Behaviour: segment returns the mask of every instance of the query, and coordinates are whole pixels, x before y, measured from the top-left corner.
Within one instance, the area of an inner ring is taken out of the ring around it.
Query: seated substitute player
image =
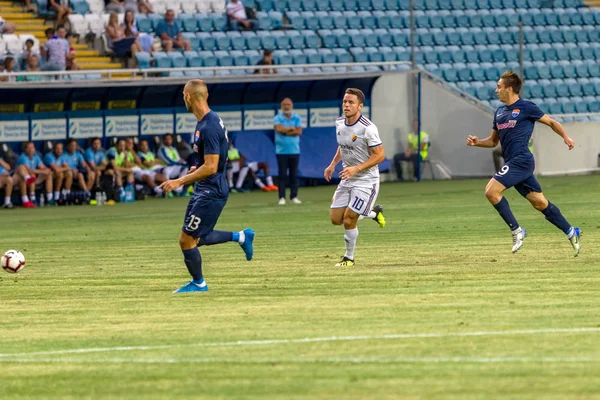
[[[64,159],[63,144],[59,142],[53,144],[53,150],[45,155],[43,160],[45,165],[53,171],[54,179],[53,185],[54,189],[54,199],[61,204],[59,201],[61,197],[61,189],[64,183],[63,197],[65,200],[70,192],[73,179],[73,174],[69,166]]]
[[[163,172],[167,179],[172,179],[184,177],[188,172],[188,166],[185,160],[181,159],[180,155],[176,148],[173,145],[173,134],[165,134],[163,137],[163,144],[159,149],[157,153],[159,159],[163,161],[166,165]],[[174,191],[179,195],[183,194],[183,187],[181,187]]]
[[[377,127],[368,119],[360,114],[365,98],[363,92],[358,89],[350,88],[345,91],[343,102],[343,117],[336,119],[336,133],[338,148],[332,162],[324,171],[325,180],[330,181],[338,163],[342,161],[343,169],[340,173],[341,180],[335,192],[330,209],[330,220],[335,225],[344,225],[345,235],[346,253],[335,266],[354,266],[354,255],[358,234],[357,221],[366,217],[372,218],[383,228],[386,222],[383,213],[383,208],[380,204],[371,208],[377,197],[379,189],[379,173],[378,166],[385,158],[384,151]]]
[[[3,208],[10,209],[15,208],[11,201],[11,197],[14,183],[12,178],[9,172],[10,170],[10,165],[2,159],[0,157],[0,189],[4,188],[5,197],[4,200]]]
[[[273,182],[268,163],[264,162],[252,162],[246,163],[246,159],[233,144],[229,139],[228,160],[227,177],[230,190],[233,192],[241,192],[245,191],[242,187],[247,174],[249,173],[255,184],[263,191],[267,192],[274,191],[278,191],[278,187]],[[256,174],[260,170],[264,171],[265,176],[266,186]],[[238,179],[234,188],[233,177],[235,173],[238,173]]]
[[[82,153],[78,149],[77,141],[74,139],[69,139],[67,142],[66,151],[63,155],[64,162],[70,167],[73,175],[73,180],[77,181],[79,186],[85,193],[87,199],[91,198],[91,190],[95,182],[96,176],[95,172],[92,170],[86,162]],[[71,188],[65,188],[69,191]],[[87,182],[86,178],[87,175]]]
[[[30,141],[26,143],[24,153],[21,154],[17,160],[17,166],[25,166],[26,174],[20,182],[21,195],[24,208],[35,208],[36,199],[35,190],[35,185],[43,183],[45,184],[47,199],[49,203],[53,202],[53,172],[45,166],[36,151],[34,143]],[[27,196],[27,188],[29,188],[29,199]]]
[[[99,186],[100,178],[106,169],[107,165],[107,161],[105,153],[102,148],[102,146],[100,138],[94,138],[91,143],[91,147],[87,148],[85,152],[85,160],[88,164],[91,169],[95,173],[96,177],[95,186]]]
[[[134,173],[132,168],[134,165],[133,160],[134,160],[133,156],[128,153],[126,149],[126,143],[124,139],[119,139],[117,142],[114,153],[109,152],[110,167],[115,170],[116,180],[119,196],[122,197],[126,194],[123,188],[123,181],[126,179],[127,185],[134,185]]]
[[[156,185],[155,180],[157,173],[147,169],[146,169],[141,159],[135,150],[135,144],[133,138],[129,136],[126,140],[127,161],[131,162],[134,175],[134,179],[142,182],[149,186],[154,192],[156,197],[163,197],[163,191]],[[166,180],[161,176],[160,184]]]
[[[191,80],[184,87],[183,95],[187,110],[195,115],[198,121],[193,138],[196,165],[190,169],[190,173],[178,179],[167,181],[160,186],[167,193],[180,187],[194,183],[194,191],[189,201],[179,242],[188,271],[192,277],[192,281],[174,292],[205,292],[209,289],[203,277],[201,256],[197,246],[212,245],[228,242],[239,242],[249,262],[253,256],[254,230],[248,229],[238,232],[215,231],[214,228],[225,205],[229,194],[226,177],[226,165],[228,146],[227,132],[221,119],[215,112],[211,111],[208,105],[208,92],[206,84],[200,80]]]
[[[502,195],[503,191],[514,186],[516,190],[530,202],[534,208],[543,213],[546,219],[566,234],[574,250],[574,257],[580,252],[580,229],[569,224],[561,213],[558,207],[548,201],[543,194],[541,186],[533,174],[535,166],[534,158],[528,146],[535,124],[538,121],[550,127],[555,132],[562,137],[569,150],[573,149],[575,143],[567,134],[563,126],[542,112],[534,103],[520,99],[519,94],[522,84],[518,75],[512,71],[506,71],[498,81],[496,91],[498,99],[506,105],[497,109],[494,116],[492,132],[488,138],[481,140],[476,136],[468,136],[466,145],[471,146],[494,148],[500,141],[502,147],[505,164],[493,177],[486,186],[485,193],[487,198],[496,209],[511,230],[513,242],[512,253],[516,252],[522,247],[526,232],[518,223],[511,210],[508,201]]]

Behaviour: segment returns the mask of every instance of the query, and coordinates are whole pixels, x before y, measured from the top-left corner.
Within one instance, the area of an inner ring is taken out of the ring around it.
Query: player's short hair
[[[54,35],[55,33],[55,32],[54,28],[48,28],[44,31],[46,36],[50,35]]]
[[[66,142],[66,144],[67,146],[74,142],[77,143],[77,140],[73,138],[69,139]]]
[[[273,54],[273,50],[265,49],[263,53],[264,58],[265,57],[269,56]]]
[[[163,140],[170,136],[172,138],[173,138],[173,134],[169,133],[167,133],[163,135]]]
[[[359,89],[355,88],[348,88],[347,90],[346,88],[345,94],[349,94],[357,96],[359,104],[363,104],[364,106],[365,97],[364,93]]]
[[[519,94],[520,91],[522,86],[522,82],[520,78],[517,73],[516,73],[511,70],[507,70],[502,74],[500,80],[501,78],[504,82],[505,87],[510,87],[512,88],[514,93]]]
[[[98,140],[99,141],[101,141],[101,138],[99,137],[94,137],[93,139],[92,137],[91,143],[93,143]]]

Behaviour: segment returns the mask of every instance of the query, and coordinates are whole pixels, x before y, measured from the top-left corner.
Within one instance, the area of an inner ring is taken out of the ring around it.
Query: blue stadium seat
[[[589,74],[591,78],[599,78],[600,76],[600,65],[596,62],[591,62],[593,63],[588,63],[588,68]],[[600,92],[597,94],[600,95]]]
[[[362,22],[361,18],[356,12],[352,11],[344,11],[343,14],[346,18],[347,22],[347,27],[350,29],[360,29],[362,26]]]
[[[584,95],[582,85],[576,81],[573,81],[569,80],[568,85],[569,90],[569,94],[573,97],[583,96]]]
[[[462,44],[461,37],[459,33],[455,30],[446,29],[447,38],[449,45],[458,45]]]
[[[596,101],[592,101],[588,102],[589,111],[593,113],[597,113],[600,112],[600,100],[594,100]]]
[[[212,24],[214,28],[214,30],[221,31],[226,31],[228,26],[228,22],[226,17],[224,14],[214,13],[210,15],[212,20]]]
[[[267,11],[271,10],[274,6],[274,0],[255,0],[256,5],[258,10],[263,11]]]
[[[258,34],[257,34],[261,41],[262,47],[263,49],[274,50],[276,49],[276,40],[275,36],[272,36],[271,32],[259,31]]]
[[[569,88],[567,84],[561,79],[556,79],[552,81],[555,84],[556,88],[557,97],[568,97],[569,95]]]
[[[308,62],[308,58],[306,54],[304,54],[302,50],[294,49],[289,51],[289,53],[292,57],[294,65],[295,64],[307,64]]]
[[[218,65],[222,67],[226,67],[233,66],[233,58],[230,53],[229,51],[219,50],[214,52],[214,54],[217,59]]]
[[[338,47],[345,49],[348,49],[351,45],[350,38],[347,34],[345,30],[341,29],[335,29],[331,31],[333,32],[332,33],[335,37],[336,42]]]
[[[458,63],[460,64],[454,64],[454,68],[457,70],[458,76],[458,80],[460,81],[464,81],[466,82],[471,81],[471,71],[469,67],[468,68],[466,64]]]
[[[541,80],[539,81],[541,86],[542,86],[543,96],[547,98],[555,98],[557,95],[556,90],[556,86],[550,80],[544,79],[546,80]]]
[[[576,108],[575,103],[572,99],[559,99],[559,102],[562,103],[563,111],[563,113],[568,114],[572,114],[576,112]]]
[[[289,9],[288,4],[289,2],[286,0],[273,0],[271,6],[267,8],[265,8],[265,11],[274,10],[278,11],[283,12]],[[248,7],[248,6],[244,1],[244,6]],[[262,6],[261,4],[261,8],[262,10]]]
[[[415,11],[415,24],[417,29],[427,29],[431,28],[430,22],[429,15],[428,15],[421,11]]]
[[[169,77],[178,78],[184,78],[185,76],[185,74],[181,71],[171,71],[173,72],[169,72],[168,75]]]
[[[309,65],[310,64],[318,64],[322,63],[322,55],[315,49],[304,49],[304,54],[307,56]]]
[[[335,55],[337,60],[335,61],[338,63],[351,63],[353,60],[351,55],[347,50],[339,48],[337,48],[332,50],[334,55]]]
[[[305,21],[305,27],[307,30],[311,30],[313,31],[319,29],[319,19],[315,14],[315,12],[310,11],[306,11],[301,14]]]
[[[396,11],[400,9],[400,4],[399,0],[384,0],[385,8],[387,10],[391,10]]]
[[[443,14],[440,13],[442,12],[434,12],[436,13],[430,15],[430,25],[432,29],[440,29],[444,27],[443,22]]]
[[[543,87],[539,84],[534,81],[529,84],[526,87],[528,91],[529,96],[527,97],[542,97],[543,95]]]
[[[489,67],[492,65],[490,64],[485,64],[470,63],[466,66],[471,70],[471,74],[472,80],[480,83],[486,80],[485,75],[485,68]]]
[[[545,59],[545,50],[539,47],[535,47],[537,48],[532,48],[530,52],[530,56],[532,61],[544,61]]]
[[[552,26],[557,26],[559,25],[558,14],[553,11],[548,11],[550,12],[545,13],[546,24]]]
[[[596,24],[594,13],[590,12],[588,12],[586,8],[582,9],[585,10],[581,15],[582,19],[582,25],[592,25],[592,26]]]
[[[322,29],[317,31],[318,34],[321,38],[322,43],[323,47],[328,48],[333,48],[337,46],[337,40],[336,35],[334,35],[332,31],[328,29]]]
[[[383,29],[377,28],[379,29],[375,29],[374,34],[378,37],[378,41],[381,46],[390,46],[390,47],[394,45],[394,40],[392,34],[387,29]]]
[[[213,32],[212,36],[215,38],[216,42],[216,46],[218,50],[229,50],[231,46],[231,40],[229,36],[223,32]]]
[[[320,29],[334,29],[333,18],[327,11],[317,11],[316,13],[315,11],[315,16],[318,20],[319,24]]]
[[[488,46],[478,46],[477,45],[476,50],[478,53],[478,57],[481,63],[482,62],[493,62],[493,55],[492,50],[490,50]]]
[[[361,21],[361,26],[368,28],[372,28],[376,26],[376,19],[370,11],[358,11],[357,14]]]
[[[390,34],[392,35],[393,41],[395,46],[408,46],[409,44],[409,33],[405,31],[398,29],[390,29]]]
[[[218,65],[217,59],[213,52],[211,51],[199,51],[198,54],[202,59],[203,66],[208,67],[214,67]]]
[[[136,52],[136,54],[135,54],[138,66],[141,69],[146,69],[150,68],[150,54],[147,52]]]
[[[404,47],[398,46],[392,47],[392,51],[396,54],[396,57],[397,61],[407,62],[411,60],[411,55],[409,51]]]
[[[543,58],[547,61],[558,61],[559,57],[558,59],[557,49],[553,47],[550,48],[544,49],[539,49],[544,52],[543,53]]]
[[[307,30],[305,30],[300,33],[304,36],[304,41],[306,45],[307,48],[316,48],[320,47],[319,37],[313,31]]]
[[[271,19],[268,13],[264,11],[257,11],[256,14],[255,18],[258,22],[259,29],[262,30],[271,30]]]
[[[442,73],[442,76],[446,81],[451,82],[457,82],[458,80],[458,71],[450,65],[448,64],[440,64],[440,69]]]
[[[364,50],[367,55],[370,62],[382,62],[383,60],[383,56],[380,52],[378,48],[374,47],[368,47],[364,49]]]
[[[185,50],[184,55],[186,61],[186,65],[189,67],[201,67],[203,66],[202,59],[201,59],[196,51],[186,51]]]
[[[297,11],[288,11],[287,10],[286,15],[290,24],[294,27],[294,29],[300,30],[305,29],[305,20],[304,15]],[[295,4],[297,3],[295,2],[291,2]]]
[[[372,29],[360,29],[360,34],[364,36],[365,40],[365,46],[368,47],[374,47],[378,46],[379,41],[378,37]]]
[[[316,4],[316,0],[301,0],[302,5],[302,9],[306,11],[316,11],[317,9]]]
[[[560,43],[556,41],[555,42],[552,36],[552,31],[554,30],[544,29],[540,29],[537,33],[537,42],[535,43]]]
[[[167,56],[172,59],[171,60],[172,66],[175,68],[185,68],[187,65],[187,61],[186,59],[181,52],[177,51],[172,51],[168,53],[167,52]]]
[[[190,46],[191,44],[192,49],[196,49],[200,48],[200,40],[196,35],[196,33],[188,32],[183,32],[182,35],[183,39],[186,40],[190,41]]]
[[[449,45],[448,39],[446,33],[444,32],[440,29],[432,29],[431,32],[433,35],[433,40],[436,46],[445,46]]]
[[[246,48],[250,50],[257,50],[261,49],[262,43],[261,45],[261,40],[256,34],[256,33],[249,31],[242,31],[241,33],[241,37],[242,37],[245,43]]]
[[[385,4],[385,0],[371,0],[370,3],[370,6],[366,6],[366,8],[363,8],[363,4],[365,4],[369,3],[369,1],[367,0],[360,0],[359,3],[359,9],[363,10],[363,9],[367,10],[370,9],[376,12],[376,10],[384,10],[386,9]]]
[[[275,52],[274,53],[276,60],[276,64],[279,65],[289,65],[294,63],[292,54],[285,50]]]
[[[473,45],[475,44],[474,35],[471,31],[467,30],[461,31],[456,30],[458,31],[461,37],[461,43],[464,45]]]
[[[437,51],[434,51],[432,47],[422,47],[421,50],[424,53],[425,63],[430,64],[437,64],[439,61],[438,55]]]
[[[283,21],[283,16],[282,12],[278,11],[268,11],[268,16],[270,20],[270,29],[277,29],[281,28]]]
[[[160,21],[164,20],[163,19],[162,15],[160,15],[156,13],[152,13],[147,15],[148,19],[151,21],[152,25],[152,30],[154,31],[158,25]],[[212,21],[211,23],[211,30],[212,28]]]
[[[433,39],[433,35],[430,31],[429,29],[428,29],[421,28],[416,30],[417,38],[418,41],[421,46],[432,46],[435,44]]]
[[[328,11],[329,5],[329,0],[316,0],[315,5],[316,3],[316,9],[320,11]]]
[[[302,2],[300,1],[287,1],[287,6],[283,9],[285,10],[278,10],[286,13],[290,11],[294,12],[298,12],[302,11]],[[243,5],[247,7],[250,6],[245,3]]]
[[[585,46],[581,45],[581,49],[582,57],[583,60],[588,60],[595,59],[595,50],[594,48],[589,46]]]
[[[468,63],[480,62],[479,57],[479,51],[475,50],[473,46],[463,46],[463,48],[465,52],[465,56]]]
[[[316,51],[320,54],[321,54],[323,61],[323,63],[328,64],[332,64],[337,62],[337,57],[333,52],[331,49],[321,48]]]
[[[245,66],[250,65],[250,61],[248,56],[242,51],[236,50],[232,50],[230,54],[233,60],[233,64],[236,66]],[[282,58],[286,56],[288,52],[282,51],[276,52],[278,59],[278,63],[283,65],[287,63],[281,62]],[[291,57],[289,57],[289,58],[291,62]]]
[[[464,62],[462,63],[467,62],[466,53],[465,51],[461,49],[456,49],[458,50],[454,50],[451,52],[452,56],[452,62],[457,63]]]
[[[188,14],[180,14],[179,19],[182,23],[183,30],[187,32],[193,32],[195,33],[198,29],[198,22],[194,15]]]
[[[503,48],[499,48],[492,51],[492,58],[494,62],[499,63],[505,63],[507,62],[507,58],[506,53]]]
[[[148,33],[152,32],[153,29],[152,24],[152,20],[147,17],[143,14],[140,14],[136,15],[136,21],[139,32]]]
[[[197,38],[198,39],[200,44],[200,48],[211,51],[216,49],[216,38],[214,37],[209,33],[205,32],[199,32],[195,34]]]
[[[225,34],[229,37],[230,41],[231,48],[234,50],[244,50],[246,47],[246,37],[242,36],[240,32],[232,31],[230,31]]]
[[[552,63],[551,65],[550,63],[550,73],[553,79],[563,79],[564,77],[564,73],[563,66],[560,64],[556,63]]]
[[[343,3],[344,10],[351,11],[355,11],[360,10],[367,11],[371,9],[370,1],[362,1],[362,2],[358,0],[344,0]]]
[[[388,15],[383,11],[379,10],[377,11],[373,11],[373,15],[375,19],[376,23],[377,28],[387,29],[391,28],[391,19],[389,15]]]
[[[596,92],[594,84],[589,79],[585,78],[584,79],[580,79],[580,82],[582,86],[582,91],[584,96],[595,96]]]
[[[465,4],[464,6],[463,0],[450,0],[451,8],[454,10],[464,10],[465,8]]]
[[[532,63],[530,62],[525,62],[524,69],[524,71],[525,79],[530,80],[535,80],[539,78],[539,74],[538,67]]]
[[[442,15],[442,23],[443,27],[448,28],[455,28],[459,25],[457,25],[457,20],[456,16],[450,13],[449,13]]]
[[[171,68],[172,66],[172,61],[170,57],[168,57],[166,53],[161,51],[162,52],[154,52],[153,55],[155,63],[156,68]]]
[[[566,28],[568,29],[566,29],[562,30],[563,37],[564,43],[577,43],[577,38],[575,32],[575,30]]]
[[[583,29],[579,29],[574,31],[576,40],[576,43],[588,43],[589,41],[588,31]]]
[[[452,51],[447,48],[440,48],[437,52],[440,64],[441,63],[451,63],[452,61]]]
[[[195,14],[195,17],[197,22],[198,30],[202,32],[212,32],[214,29],[214,22],[210,15],[206,14],[202,14],[198,13],[199,14]]]
[[[580,99],[575,102],[575,111],[578,113],[588,113],[589,111],[589,107],[588,102],[581,99]]]
[[[401,13],[399,13],[396,11],[386,11],[386,13],[390,18],[390,28],[397,29],[405,29],[409,27],[409,23],[407,17]]]
[[[580,47],[576,46],[574,47],[570,47],[569,50],[569,58],[573,61],[582,59],[582,53]]]
[[[350,53],[351,53],[353,57],[355,62],[367,62],[369,61],[367,53],[364,51],[362,47],[353,47],[351,48],[350,49]]]

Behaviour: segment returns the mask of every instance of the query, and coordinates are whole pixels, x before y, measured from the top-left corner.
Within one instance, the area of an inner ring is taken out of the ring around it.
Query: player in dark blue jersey
[[[574,257],[580,252],[580,229],[569,224],[560,212],[559,208],[547,200],[543,194],[539,183],[533,174],[535,166],[534,157],[528,147],[528,143],[533,131],[535,122],[539,121],[548,126],[555,132],[562,137],[569,150],[573,149],[575,143],[567,134],[563,126],[542,112],[534,103],[520,99],[519,94],[522,84],[518,75],[511,71],[507,71],[501,77],[497,84],[496,92],[500,101],[506,104],[495,111],[491,136],[480,141],[476,136],[468,136],[467,145],[472,146],[493,148],[500,142],[502,147],[505,164],[490,180],[485,190],[486,197],[496,209],[512,231],[513,244],[512,253],[516,252],[522,247],[526,232],[517,222],[510,208],[507,200],[502,195],[503,191],[514,186],[516,190],[530,202],[534,208],[542,212],[546,219],[566,234],[574,250]]]
[[[192,278],[190,282],[173,293],[192,292],[201,292],[209,290],[202,274],[202,261],[198,246],[212,245],[227,242],[238,242],[244,251],[248,261],[252,260],[254,232],[251,228],[238,232],[230,232],[213,230],[228,198],[229,191],[226,175],[228,144],[227,131],[220,117],[210,109],[207,102],[208,92],[206,84],[200,80],[191,80],[185,85],[183,96],[187,109],[194,114],[198,121],[193,138],[193,147],[196,161],[187,175],[173,180],[168,180],[160,186],[166,194],[185,185],[194,184],[194,190],[188,204],[179,243],[184,256],[185,263]]]

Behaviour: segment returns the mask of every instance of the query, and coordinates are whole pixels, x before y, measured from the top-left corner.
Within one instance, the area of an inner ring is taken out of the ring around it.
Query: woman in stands
[[[68,0],[48,0],[48,10],[52,11],[53,10],[57,12],[56,26],[58,26],[66,24],[68,20],[68,15],[73,13],[73,11],[68,5]]]
[[[138,30],[136,25],[134,12],[130,10],[125,12],[124,21],[121,25],[124,30],[125,37],[130,38],[132,37],[137,38],[137,41],[139,44],[140,51],[152,52],[152,43],[153,41],[152,36],[144,34],[140,34]]]
[[[15,72],[15,61],[13,57],[7,56],[9,57],[4,58],[2,75],[0,77],[0,81],[9,82],[16,82],[16,77],[14,76],[6,76],[6,74],[11,72]]]
[[[106,28],[106,35],[108,40],[108,44],[113,50],[118,57],[127,57],[130,52],[133,57],[136,52],[142,51],[140,44],[136,37],[126,37],[125,30],[118,22],[118,14],[114,12],[110,14],[108,26]]]

